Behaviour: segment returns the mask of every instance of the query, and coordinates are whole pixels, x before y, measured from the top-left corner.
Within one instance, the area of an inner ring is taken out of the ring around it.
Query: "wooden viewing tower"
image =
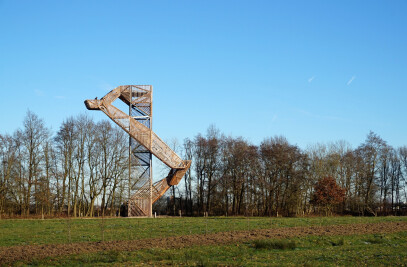
[[[139,175],[135,185],[137,191],[128,199],[128,216],[152,216],[152,204],[156,201],[173,185],[177,185],[191,165],[191,161],[182,159],[165,143],[152,131],[152,85],[125,85],[117,87],[104,96],[102,99],[86,100],[85,104],[88,110],[101,110],[111,119],[125,131],[129,134],[129,179],[133,172]],[[152,155],[156,157],[172,169],[165,178],[153,183],[152,170]],[[128,114],[113,106],[113,102],[118,98],[129,106]]]

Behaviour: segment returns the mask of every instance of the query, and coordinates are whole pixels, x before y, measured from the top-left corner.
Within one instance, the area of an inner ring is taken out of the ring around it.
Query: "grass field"
[[[103,252],[35,261],[31,264],[42,265],[77,265],[88,266],[103,265],[107,266],[112,264],[123,265],[141,264],[152,265],[167,265],[208,266],[273,266],[292,265],[315,266],[365,266],[369,265],[376,266],[382,265],[393,266],[405,266],[407,262],[407,232],[393,234],[369,235],[354,235],[342,237],[310,237],[289,239],[282,242],[276,241],[270,246],[256,247],[256,242],[244,242],[240,244],[217,246],[203,246],[180,249],[148,249],[134,252],[118,251]],[[294,247],[285,247],[283,243],[294,243]]]
[[[391,233],[357,234],[351,231],[349,235],[335,235],[335,233],[325,236],[308,235],[299,237],[281,238],[258,238],[258,240],[241,239],[229,244],[193,245],[180,248],[160,248],[154,247],[131,251],[113,249],[105,251],[38,259],[25,260],[12,262],[17,265],[29,264],[38,265],[128,265],[190,265],[194,266],[231,265],[265,266],[274,265],[308,265],[312,266],[341,265],[407,265],[407,231]],[[110,242],[124,240],[148,240],[178,236],[200,235],[204,236],[219,233],[245,231],[249,233],[258,229],[272,229],[278,231],[282,229],[304,227],[327,227],[337,225],[347,226],[370,223],[381,224],[396,222],[407,224],[407,217],[323,217],[301,218],[276,218],[211,217],[207,218],[163,218],[151,219],[145,218],[133,219],[125,218],[103,219],[17,220],[0,220],[0,251],[14,246],[36,246],[58,244],[74,245],[86,242]]]

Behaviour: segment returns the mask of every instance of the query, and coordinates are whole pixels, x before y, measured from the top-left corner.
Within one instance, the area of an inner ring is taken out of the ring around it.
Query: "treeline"
[[[258,147],[241,138],[225,137],[214,127],[210,127],[204,136],[199,134],[192,139],[185,140],[184,145],[185,155],[193,161],[192,170],[186,176],[184,194],[188,204],[185,208],[189,214],[201,214],[205,212],[216,214],[270,216],[295,216],[309,214],[321,211],[320,207],[313,200],[315,187],[323,178],[332,177],[344,192],[343,200],[335,208],[335,212],[339,214],[366,215],[407,214],[406,200],[407,196],[406,186],[407,168],[407,147],[393,148],[373,132],[369,133],[364,143],[354,149],[345,141],[340,141],[329,144],[316,144],[304,150],[290,143],[282,136],[266,138]],[[329,203],[330,196],[324,196]]]
[[[105,215],[113,215],[113,211],[129,196],[124,194],[128,188],[129,180],[126,175],[128,163],[128,138],[123,130],[115,127],[108,121],[94,122],[88,117],[84,115],[69,118],[64,121],[55,135],[44,125],[44,121],[35,114],[29,111],[24,120],[22,129],[18,129],[11,135],[0,135],[1,170],[0,197],[0,213],[11,215],[16,214],[24,215],[37,214],[47,215],[94,216],[96,212],[95,207],[101,207],[98,211],[104,214],[108,209],[110,213]]]
[[[328,208],[338,214],[367,215],[399,215],[407,212],[407,147],[393,148],[371,131],[363,143],[354,149],[345,141],[310,146],[304,150],[290,143],[282,136],[267,138],[257,146],[240,137],[225,137],[216,127],[210,126],[205,134],[198,134],[191,139],[187,138],[177,148],[183,159],[191,159],[193,163],[182,182],[154,205],[154,210],[162,214],[177,215],[181,209],[182,214],[193,215],[299,216],[322,212],[322,206],[315,199],[316,188],[321,192],[318,198],[329,201],[330,196],[320,190],[323,179],[329,177],[343,195],[338,203]],[[122,205],[134,191],[138,179],[128,175],[128,135],[108,121],[95,122],[85,115],[67,118],[54,135],[46,126],[44,121],[29,110],[23,122],[23,127],[12,134],[0,135],[0,214],[10,216],[21,215],[74,216],[116,215]]]

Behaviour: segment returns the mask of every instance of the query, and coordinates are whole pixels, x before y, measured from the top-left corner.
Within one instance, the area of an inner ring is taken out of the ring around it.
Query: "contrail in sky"
[[[355,80],[356,76],[352,76],[352,77],[347,83],[348,86]]]

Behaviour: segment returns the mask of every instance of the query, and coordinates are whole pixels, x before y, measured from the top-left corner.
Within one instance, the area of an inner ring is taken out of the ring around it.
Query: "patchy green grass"
[[[270,240],[256,241],[240,244],[216,246],[198,246],[181,249],[148,249],[135,252],[115,251],[108,251],[92,254],[85,254],[59,258],[45,259],[31,262],[30,264],[37,265],[84,266],[133,265],[156,265],[219,266],[288,266],[296,265],[311,266],[345,266],[372,265],[405,266],[407,262],[407,231],[398,233],[373,235],[329,236],[310,236],[299,238],[292,238],[284,240]],[[277,246],[272,244],[295,244],[295,247]],[[262,248],[256,247],[261,244]]]
[[[193,218],[189,217],[179,218],[128,218],[98,219],[77,219],[37,220],[0,220],[0,246],[12,246],[17,245],[40,244],[63,243],[96,241],[129,240],[195,234],[200,234],[233,231],[301,226],[350,224],[361,223],[375,223],[397,221],[407,221],[407,217],[321,217],[299,218],[280,218],[254,217],[250,218],[238,217],[225,217]]]

